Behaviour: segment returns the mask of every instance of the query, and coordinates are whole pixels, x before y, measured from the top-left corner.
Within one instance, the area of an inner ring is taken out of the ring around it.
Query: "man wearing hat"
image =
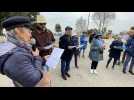
[[[50,30],[46,28],[46,24],[47,24],[46,20],[44,16],[38,15],[35,22],[33,26],[33,30],[32,34],[33,36],[36,40],[36,45],[40,51],[40,56],[42,57],[48,55],[50,55],[52,51],[53,45],[53,44],[55,41],[54,35],[53,34]]]
[[[31,32],[31,22],[29,18],[28,17],[18,16],[13,16],[15,17],[11,17],[2,22],[2,27],[6,29],[7,37],[7,41],[5,46],[1,48],[5,49],[6,50],[1,53],[0,54],[0,72],[5,75],[12,79],[16,87],[27,87],[44,86],[48,86],[50,79],[49,75],[43,71],[43,69],[42,65],[43,61],[41,57],[39,56],[39,52],[37,48],[34,52],[32,49],[31,40],[32,37]],[[6,46],[6,45],[10,47],[8,49]]]
[[[133,28],[132,26],[128,32],[129,37],[130,36],[128,40],[127,39],[126,47],[126,51],[125,49],[126,54],[126,58],[123,66],[123,73],[125,74],[126,73],[129,62],[131,62],[129,68],[129,73],[133,75],[134,75],[133,69],[134,65],[134,27]]]
[[[61,75],[64,80],[67,80],[67,77],[71,77],[70,76],[68,72],[70,69],[70,64],[73,54],[73,48],[76,46],[72,46],[72,36],[71,38],[72,32],[72,28],[68,26],[65,28],[65,34],[64,35],[60,37],[59,43],[59,47],[63,49],[64,49],[64,51],[61,57]]]

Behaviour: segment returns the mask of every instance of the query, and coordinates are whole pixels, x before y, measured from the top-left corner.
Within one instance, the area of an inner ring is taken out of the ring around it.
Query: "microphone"
[[[36,47],[37,49],[36,45],[36,41],[33,37],[31,40],[32,50],[35,51],[36,51]]]

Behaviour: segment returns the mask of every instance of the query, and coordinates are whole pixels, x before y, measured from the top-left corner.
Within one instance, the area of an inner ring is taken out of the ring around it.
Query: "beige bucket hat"
[[[45,17],[41,15],[37,15],[36,18],[35,24],[36,23],[47,23],[46,18]]]

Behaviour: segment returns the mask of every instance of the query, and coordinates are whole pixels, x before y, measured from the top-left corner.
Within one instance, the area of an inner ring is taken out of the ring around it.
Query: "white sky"
[[[55,24],[59,23],[60,24],[61,24],[63,32],[65,27],[66,26],[68,25],[73,27],[74,29],[75,27],[76,20],[82,16],[83,16],[83,18],[87,20],[88,18],[88,14],[90,13],[86,12],[41,12],[40,14],[46,17],[47,23],[47,27],[51,29],[53,32],[54,30]],[[116,18],[112,23],[110,27],[109,25],[109,29],[112,29],[115,34],[120,32],[121,31],[127,31],[129,28],[130,27],[134,25],[134,12],[116,12]],[[90,23],[90,27],[94,27],[93,22],[92,24],[92,20]]]

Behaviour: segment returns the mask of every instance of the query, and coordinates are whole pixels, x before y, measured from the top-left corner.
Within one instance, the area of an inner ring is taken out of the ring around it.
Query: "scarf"
[[[24,48],[30,51],[32,51],[32,44],[28,43],[25,42],[20,39],[16,36],[14,32],[7,32],[7,41],[8,41],[16,45],[17,46]]]

